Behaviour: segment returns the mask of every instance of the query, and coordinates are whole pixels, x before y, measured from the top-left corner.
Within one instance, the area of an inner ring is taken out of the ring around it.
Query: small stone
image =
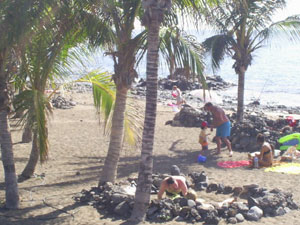
[[[225,186],[224,190],[224,194],[229,194],[233,192],[233,188],[230,186]]]
[[[237,207],[239,211],[243,212],[247,212],[249,209],[249,208],[245,203],[241,202],[235,202],[237,203],[233,203],[235,204],[233,205]]]
[[[281,216],[285,214],[286,213],[284,209],[282,208],[284,207],[281,207],[277,208],[275,212],[275,216]]]
[[[147,216],[151,216],[156,212],[157,212],[159,208],[155,206],[153,206],[149,208],[147,212]]]
[[[212,184],[209,184],[207,188],[207,192],[211,192],[219,190],[218,189],[218,185],[214,183],[210,183]]]
[[[217,193],[224,193],[225,187],[223,184],[219,184],[218,186]]]
[[[170,172],[172,176],[175,175],[180,175],[180,170],[178,166],[176,165],[172,165],[171,167],[171,171]]]
[[[232,224],[236,224],[237,223],[237,219],[235,217],[232,217],[228,218],[228,223]]]
[[[184,218],[180,216],[178,216],[174,218],[175,221],[180,222],[184,221]]]
[[[181,217],[186,218],[189,214],[191,210],[189,207],[184,207],[180,210],[179,215]]]
[[[251,220],[252,221],[257,221],[263,216],[263,212],[259,207],[255,206],[251,207],[249,211],[248,211],[246,215],[247,215],[247,219]]]
[[[258,199],[252,197],[248,197],[248,203],[249,207],[255,206],[259,206],[259,202]]]
[[[229,208],[228,213],[229,216],[231,217],[235,217],[235,214],[236,216],[238,212],[237,209]]]
[[[237,196],[241,194],[243,190],[243,188],[241,187],[235,187],[233,190],[234,195]]]
[[[193,200],[189,199],[187,202],[187,205],[191,208],[195,207],[196,206],[196,202]]]
[[[237,220],[237,222],[243,222],[245,220],[243,215],[240,213],[238,213],[235,217]]]
[[[130,214],[130,209],[129,204],[125,201],[122,202],[115,207],[114,212],[115,213],[120,216],[129,217],[131,213]]]

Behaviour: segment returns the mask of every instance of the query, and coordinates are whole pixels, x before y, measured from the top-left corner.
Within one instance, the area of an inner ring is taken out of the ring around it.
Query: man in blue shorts
[[[204,105],[204,110],[208,111],[212,113],[213,119],[212,124],[209,126],[212,128],[216,128],[216,135],[217,149],[217,153],[218,155],[221,151],[221,139],[224,141],[228,148],[229,152],[229,156],[231,157],[233,152],[232,151],[231,144],[228,138],[230,136],[231,126],[230,120],[229,120],[224,111],[224,110],[219,107],[214,105],[210,102],[209,102]]]

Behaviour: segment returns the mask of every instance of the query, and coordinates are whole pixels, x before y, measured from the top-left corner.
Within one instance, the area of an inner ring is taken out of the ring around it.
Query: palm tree
[[[61,66],[68,67],[69,61],[78,58],[78,51],[69,51],[79,43],[85,40],[86,35],[85,28],[85,24],[89,19],[90,14],[77,14],[83,5],[77,5],[77,2],[61,1],[58,5],[54,2],[53,9],[48,11],[49,16],[44,21],[43,30],[38,27],[35,35],[29,44],[24,48],[20,73],[29,80],[29,84],[26,90],[17,95],[14,102],[15,106],[17,112],[25,112],[22,120],[24,121],[25,127],[29,127],[33,134],[32,150],[27,164],[20,177],[22,180],[30,178],[33,174],[39,158],[42,164],[48,158],[48,139],[47,116],[51,111],[50,96],[48,98],[45,93],[47,83],[52,82],[55,76],[60,76],[63,72]],[[105,100],[106,107],[106,114],[110,113],[112,102],[112,97],[104,98],[103,91],[97,91],[101,94],[100,99]],[[84,5],[86,11],[88,5]],[[98,90],[95,86],[93,90]]]
[[[124,115],[126,107],[128,89],[130,89],[133,81],[137,75],[135,68],[140,61],[146,49],[146,41],[147,29],[137,33],[134,29],[134,23],[136,19],[141,20],[143,13],[141,9],[141,0],[129,0],[127,1],[103,1],[97,12],[100,20],[90,29],[90,40],[93,45],[100,45],[106,50],[106,54],[112,57],[114,64],[114,72],[113,79],[116,85],[116,100],[112,118],[112,123],[110,141],[109,147],[106,159],[100,176],[99,185],[106,182],[115,182],[117,171],[117,166],[121,152],[124,133]],[[194,49],[185,42],[183,49],[188,51],[181,51],[187,56],[179,58],[176,54],[176,64],[184,65],[190,68],[191,71],[196,74],[196,71],[202,75],[201,66],[201,58]],[[178,1],[177,7],[180,7],[185,4],[188,4],[195,1],[187,1],[184,3]],[[188,39],[180,39],[179,42],[183,43]],[[173,12],[170,17],[175,19],[175,13]],[[168,25],[175,22],[170,20]]]
[[[248,0],[227,0],[220,3],[216,8],[211,11],[208,11],[207,18],[212,24],[214,24],[220,33],[204,40],[204,45],[211,54],[213,69],[218,69],[220,65],[220,61],[227,55],[231,56],[234,61],[233,67],[238,77],[238,90],[237,121],[243,121],[245,74],[252,62],[253,54],[257,49],[261,48],[267,39],[272,35],[285,33],[286,34],[293,38],[300,38],[299,34],[300,20],[298,16],[287,18],[286,20],[271,24],[271,16],[274,15],[277,10],[285,6],[285,0],[268,1]]]
[[[158,61],[159,57],[158,53],[159,43],[159,35],[160,25],[164,20],[164,15],[165,11],[171,9],[172,4],[170,0],[158,1],[160,0],[143,0],[143,6],[145,10],[145,14],[143,19],[143,23],[148,29],[148,41],[147,64],[147,80],[146,101],[146,105],[143,136],[142,139],[142,149],[139,170],[137,189],[135,195],[135,202],[132,214],[130,220],[136,222],[140,222],[144,220],[149,203],[152,183],[153,159],[153,149],[155,130],[156,113],[157,103],[157,79]],[[179,7],[184,13],[189,12],[189,14],[202,10],[203,5],[203,1],[190,1],[180,2],[174,1],[173,6]],[[207,1],[209,4],[213,1]]]
[[[150,200],[150,196],[152,181],[152,172],[153,162],[152,153],[153,149],[156,117],[157,100],[158,66],[159,57],[158,53],[159,45],[159,35],[160,25],[163,21],[165,9],[166,10],[170,9],[171,5],[171,0],[161,1],[151,0],[153,1],[143,1],[143,5],[145,12],[143,23],[148,29],[148,41],[147,64],[147,68],[146,75],[147,73],[146,105],[143,136],[142,139],[142,149],[139,169],[139,173],[136,193],[135,194],[135,202],[133,211],[131,216],[131,220],[136,221],[143,221],[147,208],[147,204]]]
[[[12,142],[8,118],[10,111],[10,101],[8,91],[8,81],[12,71],[8,67],[13,63],[9,60],[13,58],[13,48],[21,43],[26,43],[29,39],[32,25],[39,21],[40,16],[48,3],[35,0],[30,1],[24,0],[4,0],[0,2],[0,29],[5,32],[0,32],[0,139],[2,159],[5,175],[6,207],[9,208],[19,208],[19,197],[16,173],[15,169],[13,152],[12,147]]]

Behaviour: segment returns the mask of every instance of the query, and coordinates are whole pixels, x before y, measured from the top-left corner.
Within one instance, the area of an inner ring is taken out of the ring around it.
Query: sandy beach
[[[0,225],[14,225],[18,224],[27,225],[50,224],[74,224],[79,225],[110,224],[115,225],[124,223],[124,220],[102,216],[94,207],[79,205],[72,198],[83,189],[89,190],[93,186],[97,186],[97,184],[107,151],[109,138],[103,135],[103,128],[99,122],[93,104],[91,93],[72,94],[73,100],[78,103],[73,109],[55,109],[49,123],[49,139],[50,147],[49,160],[43,165],[39,164],[36,170],[36,176],[19,184],[20,199],[20,210],[0,210]],[[300,175],[296,175],[267,172],[262,169],[252,169],[244,167],[229,169],[225,169],[217,166],[217,162],[229,160],[247,160],[247,153],[234,152],[233,157],[229,158],[228,150],[224,148],[220,155],[215,155],[216,145],[211,142],[215,131],[209,135],[209,151],[206,162],[202,164],[198,163],[197,159],[200,149],[198,142],[199,128],[173,127],[164,123],[173,118],[175,114],[172,108],[159,103],[157,115],[154,151],[154,173],[169,173],[171,165],[178,165],[182,173],[187,174],[194,171],[198,172],[205,171],[209,178],[209,182],[221,183],[232,186],[240,186],[254,184],[270,189],[278,188],[293,193],[294,199],[299,205],[300,197],[299,185]],[[132,149],[126,147],[122,150],[118,173],[118,181],[137,176],[138,161],[140,154],[140,149]],[[18,127],[14,126],[15,122],[11,121],[11,127],[16,168],[17,174],[21,173],[25,166],[31,150],[31,143],[26,144],[20,143],[22,133]],[[294,210],[282,216],[274,217],[263,217],[259,222],[252,222],[246,221],[240,224],[244,225],[248,224],[283,225],[300,224],[300,211]],[[5,199],[3,168],[0,172],[0,205]],[[199,195],[208,202],[214,201],[215,196],[209,195],[201,191]],[[176,222],[172,221],[165,224],[186,224],[183,222]],[[140,100],[139,104],[144,108],[144,101]],[[222,200],[222,196],[218,196],[219,200]]]

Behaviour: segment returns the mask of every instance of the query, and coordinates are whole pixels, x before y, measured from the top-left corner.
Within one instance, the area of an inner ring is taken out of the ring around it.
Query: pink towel
[[[250,161],[246,160],[243,160],[239,161],[225,161],[219,162],[216,164],[220,167],[227,168],[233,168],[245,166],[249,166],[251,164]]]

